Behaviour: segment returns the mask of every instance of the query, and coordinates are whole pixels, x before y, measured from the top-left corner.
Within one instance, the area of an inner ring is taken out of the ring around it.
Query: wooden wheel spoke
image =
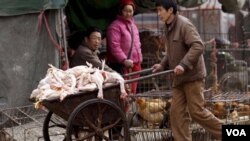
[[[75,126],[81,130],[79,132],[75,131],[76,134],[75,137],[76,140],[89,140],[93,139],[98,140],[110,141],[110,137],[109,135],[113,136],[111,131],[114,131],[119,130],[114,127],[119,127],[124,128],[124,140],[128,140],[129,131],[128,133],[127,130],[127,125],[125,124],[126,120],[125,114],[123,114],[123,111],[114,103],[110,101],[103,99],[105,100],[95,99],[90,99],[78,105],[73,111],[70,115],[66,128],[66,140],[70,140],[74,139],[74,137],[72,133],[72,127]],[[112,111],[116,113],[114,117],[108,117],[111,112],[112,114]],[[110,134],[106,134],[106,133],[106,132]],[[123,135],[119,135],[120,137]]]
[[[106,105],[103,107],[102,108],[100,103],[98,103],[98,112],[99,110],[97,121],[97,127],[99,127],[100,129],[102,122],[104,112],[107,110],[107,105]]]
[[[91,128],[95,130],[96,132],[97,128],[88,118],[84,113],[83,115],[84,121],[86,121],[86,122],[89,126]]]
[[[104,140],[109,141],[109,137],[108,137],[104,135],[103,138]]]
[[[87,132],[88,134],[86,136],[75,139],[81,141],[83,140],[83,141],[95,136],[96,134],[94,131],[92,132]]]
[[[108,106],[109,105],[105,105],[104,107],[99,106],[101,107],[99,107],[101,112],[99,113],[103,115],[103,113],[107,110]]]
[[[113,128],[114,126],[120,122],[121,118],[117,119],[114,123],[107,126],[103,128],[103,131]]]
[[[101,105],[102,104],[98,103],[98,112],[97,123],[97,127],[101,127],[102,120],[103,114],[102,107],[101,109]]]
[[[78,139],[75,139],[80,141],[89,139],[93,137],[100,136],[98,137],[106,140],[109,141],[109,137],[104,135],[105,134],[98,134],[96,130],[94,132],[94,130],[91,132],[87,132],[85,133],[87,134],[82,137],[76,138]],[[104,131],[103,129],[102,131]]]

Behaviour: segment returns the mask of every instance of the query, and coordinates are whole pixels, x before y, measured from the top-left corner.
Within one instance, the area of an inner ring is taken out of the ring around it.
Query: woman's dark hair
[[[173,13],[176,14],[177,12],[177,4],[176,0],[156,0],[156,6],[162,6],[167,10],[172,7],[173,9]]]
[[[101,29],[100,29],[97,27],[89,27],[86,32],[85,35],[85,37],[90,37],[91,33],[95,32],[99,32],[102,36],[102,32]]]

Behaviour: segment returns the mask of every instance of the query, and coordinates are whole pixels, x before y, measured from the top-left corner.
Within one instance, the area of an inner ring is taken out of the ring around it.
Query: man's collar
[[[86,45],[88,44],[81,44],[81,47],[89,49],[92,53],[97,54],[98,52],[98,50],[94,50],[92,49],[88,46]]]
[[[168,32],[172,30],[175,25],[175,24],[177,20],[178,14],[177,14],[173,16],[175,17],[174,18],[173,20],[170,24],[166,24],[165,22],[166,27]]]

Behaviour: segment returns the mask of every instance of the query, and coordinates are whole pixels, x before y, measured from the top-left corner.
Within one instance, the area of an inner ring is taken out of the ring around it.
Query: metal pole
[[[63,42],[64,46],[63,44],[65,54],[65,58],[67,63],[67,67],[66,65],[67,69],[69,68],[68,60],[69,62],[68,57],[68,52],[67,54],[68,51],[67,50],[68,46],[67,48],[67,43],[66,38],[67,40],[66,34],[66,30],[65,32],[66,26],[64,22],[64,14],[63,9],[60,9],[60,16],[62,28]]]
[[[139,71],[134,72],[122,75],[124,76],[122,77],[127,77],[138,74],[142,74],[153,70],[153,68],[150,68],[146,69]]]
[[[173,70],[166,70],[168,71],[163,71],[158,73],[150,74],[151,75],[143,76],[141,77],[128,80],[125,81],[125,83],[131,83],[135,81],[138,81],[150,78],[161,75],[165,74],[172,73],[175,71]]]

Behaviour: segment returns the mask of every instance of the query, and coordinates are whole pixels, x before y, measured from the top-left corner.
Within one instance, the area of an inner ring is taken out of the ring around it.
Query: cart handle
[[[172,73],[175,71],[173,70],[168,70],[164,71],[156,73],[151,74],[137,78],[126,80],[125,79],[125,83],[131,83],[137,81],[146,79],[161,75],[165,74]]]
[[[132,76],[138,74],[142,74],[148,72],[152,71],[150,72],[152,72],[153,68],[149,68],[147,69],[146,69],[139,71],[134,72],[122,75],[123,77],[127,77]]]

